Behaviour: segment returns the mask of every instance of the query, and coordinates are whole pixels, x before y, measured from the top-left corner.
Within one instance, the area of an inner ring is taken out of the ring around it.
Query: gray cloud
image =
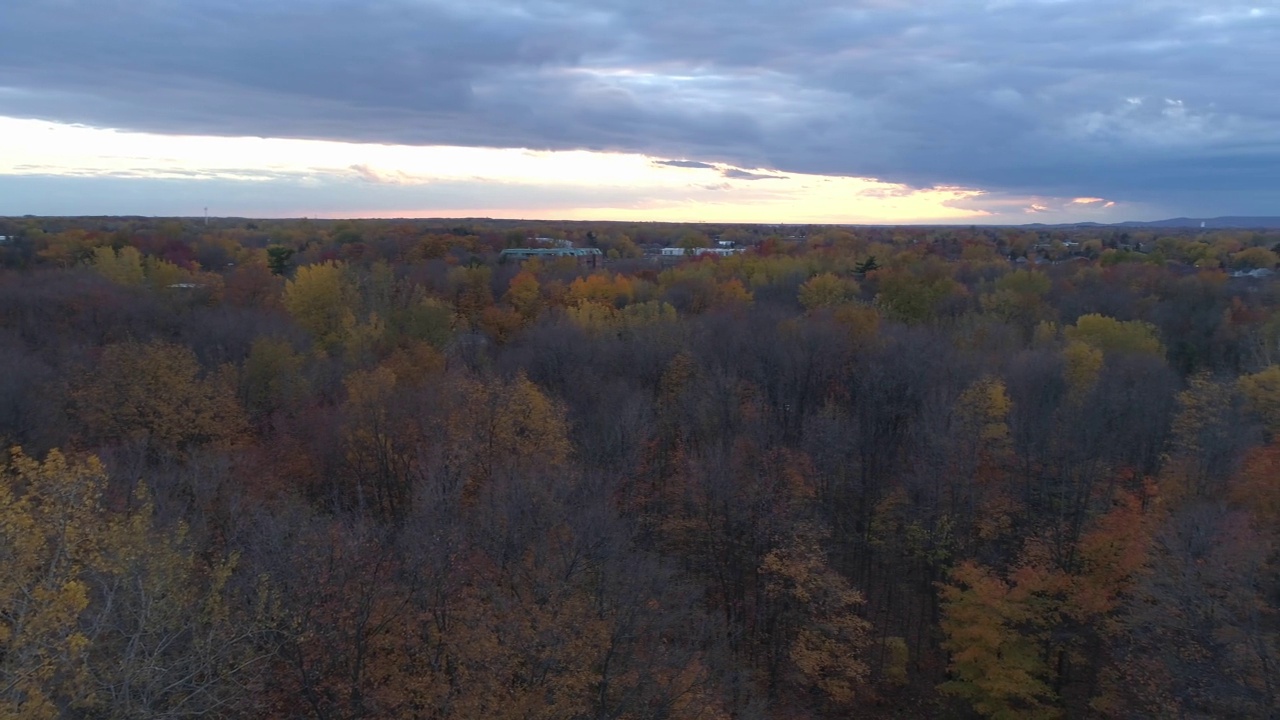
[[[721,171],[722,176],[732,179],[749,180],[785,179],[778,175],[766,173],[755,173],[736,168],[727,168]]]
[[[1103,197],[1204,214],[1276,212],[1280,181],[1280,96],[1271,88],[1280,59],[1280,9],[1230,0],[960,0],[948,3],[816,0],[689,0],[678,7],[638,0],[564,0],[555,3],[482,0],[5,0],[0,10],[0,114],[162,132],[319,138],[377,142],[631,151],[707,164],[874,177],[918,186],[961,185],[1011,193]]]
[[[697,161],[681,160],[656,160],[653,164],[665,166],[694,169],[713,169],[716,167],[711,164]]]

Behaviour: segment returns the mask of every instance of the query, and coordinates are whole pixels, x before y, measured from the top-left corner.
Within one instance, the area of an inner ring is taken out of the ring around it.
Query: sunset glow
[[[921,222],[976,222],[996,214],[983,206],[988,194],[978,189],[955,187],[919,188],[867,178],[789,173],[694,161],[668,161],[633,153],[371,144],[313,140],[167,135],[121,131],[0,117],[0,176],[181,181],[185,183],[291,184],[299,187],[337,185],[351,188],[344,205],[320,209],[283,206],[279,215],[300,214],[335,217],[389,217],[475,216],[613,220],[862,223]],[[363,205],[361,199],[381,189],[391,188],[411,201],[395,205]],[[121,210],[139,214],[199,214],[201,207],[174,208],[157,204]],[[263,214],[255,209],[213,204],[211,212],[224,215]],[[509,200],[532,188],[547,200],[539,206]],[[1075,198],[1058,204],[1081,206],[1106,202],[1098,198]],[[445,201],[434,190],[447,186],[453,191]],[[1037,211],[1047,210],[1049,201],[1035,199]],[[0,212],[16,212],[19,208],[0,208]]]

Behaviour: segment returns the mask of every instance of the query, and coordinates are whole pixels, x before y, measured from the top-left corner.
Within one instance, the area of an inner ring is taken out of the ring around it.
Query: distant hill
[[[1197,228],[1202,226],[1209,229],[1246,228],[1250,229],[1263,228],[1280,228],[1280,217],[1274,216],[1254,217],[1229,216],[1212,218],[1176,218],[1156,221],[1144,222],[1133,221],[1116,224],[1120,226],[1139,227],[1184,227]]]
[[[1152,221],[1129,221],[1107,224],[1093,222],[1059,225],[1056,227],[1120,227],[1143,228],[1192,228],[1219,229],[1280,229],[1280,216],[1262,216],[1256,217],[1234,216],[1212,218],[1190,218],[1184,217]]]

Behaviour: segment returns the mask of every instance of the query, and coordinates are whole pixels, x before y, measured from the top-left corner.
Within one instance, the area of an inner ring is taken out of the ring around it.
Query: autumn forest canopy
[[[1280,695],[1280,231],[1087,228],[890,228],[473,221],[194,220],[0,217],[0,718],[443,718],[665,720],[892,718],[1276,718]],[[569,246],[600,252],[513,258],[502,250]]]

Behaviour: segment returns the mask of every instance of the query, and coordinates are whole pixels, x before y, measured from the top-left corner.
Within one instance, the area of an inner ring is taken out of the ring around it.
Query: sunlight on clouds
[[[0,118],[0,174],[88,177],[152,178],[306,184],[332,182],[356,183],[375,195],[384,186],[429,188],[444,183],[469,188],[461,208],[456,198],[448,205],[372,211],[366,215],[437,216],[444,214],[574,219],[745,222],[960,222],[992,217],[993,213],[976,202],[986,194],[979,190],[962,188],[917,189],[867,178],[815,176],[713,163],[673,163],[638,154],[456,147],[416,147],[282,139],[158,135]],[[534,189],[564,194],[564,199],[533,210],[508,208],[494,190],[509,198]],[[335,207],[333,215],[351,216],[362,213]],[[1091,197],[1072,202],[1103,202]]]

